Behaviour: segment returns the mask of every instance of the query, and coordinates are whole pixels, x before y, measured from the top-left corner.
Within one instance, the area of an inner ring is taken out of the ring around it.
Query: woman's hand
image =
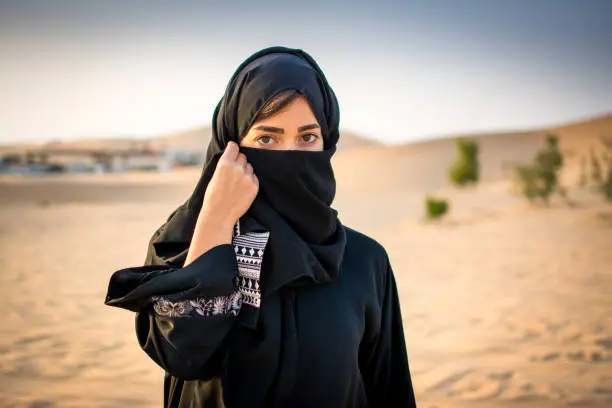
[[[254,174],[252,165],[248,163],[244,154],[239,152],[238,144],[230,141],[218,162],[213,176],[206,190],[201,212],[209,216],[222,220],[227,224],[235,225],[237,221],[249,208],[257,195],[259,186],[257,178]]]
[[[219,159],[212,178],[207,187],[204,198],[202,207],[199,214],[191,244],[185,263],[186,265],[203,253],[215,246],[226,243],[231,244],[233,228],[237,221],[249,208],[257,195],[259,187],[258,179],[254,174],[251,164],[247,162],[244,154],[240,153],[238,145],[233,142],[229,142],[223,154]]]

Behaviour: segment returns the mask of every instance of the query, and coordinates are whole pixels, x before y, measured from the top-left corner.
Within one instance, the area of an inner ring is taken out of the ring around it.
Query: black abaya
[[[144,266],[117,271],[111,279],[107,304],[127,308],[137,312],[136,331],[141,348],[167,373],[164,384],[164,408],[205,407],[315,407],[319,408],[362,407],[416,407],[404,338],[400,307],[395,279],[385,249],[370,238],[345,226],[348,241],[338,277],[333,283],[284,289],[265,299],[260,314],[261,325],[270,331],[263,333],[236,323],[241,317],[231,311],[231,305],[219,314],[200,314],[184,304],[193,299],[213,299],[234,294],[233,279],[239,275],[234,246],[220,245],[206,252],[184,268]],[[266,236],[252,236],[248,245],[261,248]],[[175,290],[160,297],[158,287],[171,287]],[[280,352],[278,364],[270,364]]]
[[[343,225],[331,205],[335,194],[335,179],[330,161],[338,139],[339,111],[337,101],[323,74],[312,58],[301,50],[273,47],[252,55],[236,70],[213,116],[213,134],[202,175],[191,197],[171,215],[152,237],[144,266],[121,269],[112,275],[105,304],[136,311],[136,332],[140,346],[166,373],[164,407],[403,407],[416,407],[410,376],[395,278],[384,248],[373,240]],[[231,244],[219,245],[201,255],[188,265],[183,267],[205,191],[218,159],[230,139],[239,143],[261,108],[278,92],[294,88],[307,100],[320,126],[326,148],[322,151],[273,151],[241,147],[259,180],[259,192],[248,211],[238,221]]]

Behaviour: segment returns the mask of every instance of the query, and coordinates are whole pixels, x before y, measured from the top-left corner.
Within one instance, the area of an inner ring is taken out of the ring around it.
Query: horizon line
[[[523,134],[533,132],[541,132],[557,128],[569,126],[612,117],[612,109],[601,112],[577,117],[560,122],[555,122],[536,126],[497,128],[498,129],[465,130],[449,132],[441,134],[427,134],[389,142],[371,136],[349,127],[340,127],[340,133],[347,132],[354,134],[362,139],[383,145],[394,146],[439,140],[444,140],[462,137],[477,137],[488,135],[506,134],[510,133]],[[32,143],[37,144],[73,142],[95,140],[130,140],[139,141],[157,139],[170,136],[177,134],[212,128],[212,124],[208,123],[189,127],[183,127],[172,130],[146,135],[137,135],[133,134],[123,135],[82,136],[58,138],[31,139],[24,141],[0,141],[0,147],[6,147]]]

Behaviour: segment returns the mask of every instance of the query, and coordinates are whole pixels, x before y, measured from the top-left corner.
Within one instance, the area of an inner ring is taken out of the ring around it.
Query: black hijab
[[[271,47],[253,54],[240,65],[232,77],[213,114],[213,136],[208,146],[202,174],[190,198],[170,215],[167,221],[152,236],[145,261],[146,265],[168,265],[182,267],[186,257],[206,189],[218,160],[229,141],[240,142],[265,104],[281,91],[292,89],[298,91],[305,97],[321,128],[324,141],[324,151],[274,151],[254,148],[240,147],[240,151],[245,154],[259,180],[259,192],[251,207],[239,221],[240,233],[255,231],[270,231],[270,236],[262,265],[261,288],[263,305],[266,297],[284,287],[332,282],[338,275],[345,248],[346,236],[344,228],[331,205],[335,194],[335,181],[331,161],[339,136],[339,110],[337,100],[322,71],[311,56],[302,50],[279,47]],[[250,326],[256,323],[256,319],[251,321]]]

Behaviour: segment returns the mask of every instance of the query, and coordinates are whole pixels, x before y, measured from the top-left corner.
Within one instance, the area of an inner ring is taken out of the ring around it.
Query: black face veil
[[[335,182],[331,161],[339,136],[339,112],[337,100],[323,73],[314,60],[302,50],[279,47],[272,47],[257,52],[241,64],[232,77],[213,115],[213,136],[209,144],[202,174],[191,197],[171,214],[166,222],[154,234],[150,241],[145,263],[149,265],[165,265],[182,266],[189,247],[205,192],[219,158],[229,141],[239,142],[251,126],[261,108],[279,92],[289,89],[297,90],[306,98],[320,126],[324,140],[324,150],[319,152],[305,151],[276,151],[239,147],[253,167],[260,184],[259,194],[246,214],[240,218],[240,232],[270,231],[270,238],[262,266],[262,299],[283,287],[332,282],[338,275],[346,241],[345,230],[331,205],[335,194]]]

